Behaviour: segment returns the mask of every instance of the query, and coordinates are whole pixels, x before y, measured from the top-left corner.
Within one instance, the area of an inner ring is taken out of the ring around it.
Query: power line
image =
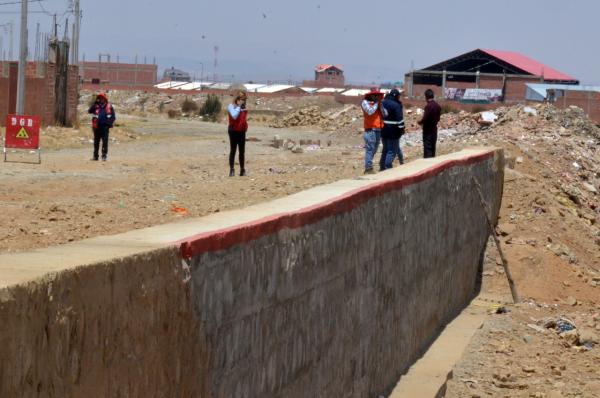
[[[59,13],[52,13],[45,9],[41,2],[46,0],[29,0],[32,1],[37,1],[42,13],[43,13],[48,16],[53,17],[58,17]],[[66,10],[62,13],[57,21],[57,26],[62,26],[66,15],[72,12],[70,4]]]
[[[41,1],[46,1],[44,0],[30,0],[33,1],[37,1],[40,8],[46,15],[51,16],[58,14],[59,13],[52,13],[46,10],[42,4]],[[67,8],[67,9],[61,16],[61,18],[65,15],[71,11]]]
[[[6,15],[19,14],[20,16],[21,12],[19,11],[0,11],[0,15]],[[44,12],[40,11],[28,11],[28,14],[44,14]]]
[[[13,1],[11,2],[2,2],[1,1],[0,6],[5,5],[13,5],[20,4],[23,2],[21,1]],[[28,0],[28,3],[31,3],[36,2],[41,3],[41,1],[46,1],[44,0]]]

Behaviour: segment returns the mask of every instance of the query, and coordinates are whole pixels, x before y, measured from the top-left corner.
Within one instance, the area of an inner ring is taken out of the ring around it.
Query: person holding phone
[[[108,101],[106,94],[99,92],[93,105],[89,108],[88,113],[92,115],[92,126],[94,137],[93,155],[91,160],[98,161],[99,157],[100,142],[102,142],[102,161],[106,161],[108,154],[109,132],[114,125],[116,118],[114,107]]]
[[[245,163],[245,151],[246,133],[248,129],[246,103],[247,97],[245,91],[239,91],[234,98],[233,102],[228,105],[228,116],[229,120],[228,131],[230,146],[229,161],[230,171],[229,176],[231,177],[235,176],[235,158],[236,152],[239,148],[239,154],[240,176],[246,176]]]

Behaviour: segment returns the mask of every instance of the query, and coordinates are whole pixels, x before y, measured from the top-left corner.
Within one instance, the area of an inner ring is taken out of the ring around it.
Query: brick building
[[[505,102],[524,101],[527,89],[526,83],[554,83],[572,85],[579,84],[578,80],[566,74],[516,52],[478,49],[419,70],[411,71],[405,75],[405,85],[406,93],[409,98],[423,98],[425,89],[431,89],[435,92],[436,96],[448,99],[463,100],[463,96],[467,90]]]
[[[345,87],[345,80],[344,73],[340,65],[321,64],[316,66],[315,71],[315,79],[311,81],[304,81],[303,84],[305,86],[316,87]]]
[[[152,86],[157,83],[158,66],[155,64],[137,64],[114,62],[95,62],[83,61],[80,64],[82,82],[86,84],[106,84],[122,86]]]
[[[26,71],[25,92],[25,114],[40,116],[42,125],[56,124],[57,97],[56,93],[57,87],[57,72],[55,63],[37,62],[28,62]],[[16,109],[18,62],[14,61],[0,62],[0,124],[5,125],[6,114],[14,114]],[[78,93],[78,66],[70,65],[67,70],[66,93],[66,126],[73,125],[77,119]]]

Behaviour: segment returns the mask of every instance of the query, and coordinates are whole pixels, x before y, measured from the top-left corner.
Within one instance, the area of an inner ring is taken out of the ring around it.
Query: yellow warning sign
[[[24,139],[28,139],[29,137],[24,127],[21,127],[21,128],[18,133],[17,132],[16,138]]]

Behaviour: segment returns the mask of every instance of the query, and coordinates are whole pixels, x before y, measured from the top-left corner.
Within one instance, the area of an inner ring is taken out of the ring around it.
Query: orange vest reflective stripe
[[[383,119],[380,108],[381,105],[379,104],[378,108],[374,114],[370,115],[368,115],[363,109],[364,121],[364,128],[365,130],[376,129],[382,129],[384,124]]]

